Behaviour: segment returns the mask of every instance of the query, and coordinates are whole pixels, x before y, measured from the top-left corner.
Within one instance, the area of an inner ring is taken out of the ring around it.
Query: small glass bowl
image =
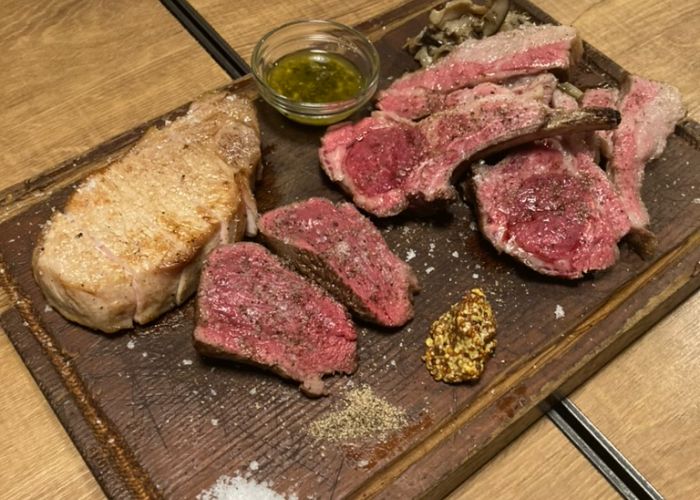
[[[254,49],[251,60],[251,68],[262,98],[285,116],[300,123],[314,125],[327,125],[345,119],[367,103],[377,90],[379,71],[379,56],[373,44],[357,30],[335,22],[319,20],[304,20],[287,23],[273,30],[261,38]],[[347,100],[332,102],[314,103],[293,101],[275,91],[268,85],[267,80],[270,70],[282,57],[303,50],[309,50],[333,53],[343,57],[355,65],[362,76],[362,87],[355,96]]]

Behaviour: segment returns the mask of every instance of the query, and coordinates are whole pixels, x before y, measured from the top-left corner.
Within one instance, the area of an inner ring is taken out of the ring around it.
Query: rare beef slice
[[[378,229],[350,203],[335,204],[324,198],[312,198],[267,212],[258,221],[259,232],[276,253],[290,260],[298,271],[314,280],[328,291],[360,318],[386,327],[399,327],[413,318],[412,294],[418,290],[417,277],[408,265],[391,252]]]
[[[218,247],[209,256],[203,269],[197,299],[197,323],[193,334],[195,347],[203,355],[230,359],[266,368],[284,377],[300,382],[300,389],[309,396],[319,396],[325,393],[322,376],[336,373],[351,374],[356,368],[356,332],[346,310],[322,289],[287,268],[262,246],[255,243],[242,242]]]
[[[630,230],[630,224],[621,201],[603,170],[585,153],[573,154],[554,139],[545,143],[529,146],[509,155],[495,166],[484,165],[475,168],[474,181],[481,230],[484,235],[498,250],[509,254],[534,270],[543,274],[571,279],[578,278],[590,271],[601,270],[613,265],[618,257],[618,241]]]

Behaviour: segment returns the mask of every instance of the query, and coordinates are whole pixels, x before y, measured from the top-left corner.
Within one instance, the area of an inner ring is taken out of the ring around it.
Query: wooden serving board
[[[408,216],[377,222],[391,248],[412,265],[423,284],[412,323],[394,332],[359,325],[359,370],[351,377],[336,377],[330,382],[331,397],[310,401],[293,385],[265,372],[199,357],[192,347],[193,300],[148,326],[111,336],[96,334],[65,320],[47,306],[31,274],[31,255],[38,232],[54,208],[60,208],[76,181],[107,162],[137,140],[149,124],[129,132],[38,179],[2,193],[0,233],[0,280],[13,301],[0,322],[109,497],[145,497],[192,498],[223,475],[250,474],[256,481],[271,481],[275,491],[304,498],[370,497],[405,498],[445,494],[509,442],[558,398],[566,395],[700,285],[700,126],[688,121],[678,125],[662,157],[649,165],[643,192],[660,245],[656,258],[645,262],[623,244],[619,263],[610,270],[573,282],[545,278],[496,253],[475,229],[474,214],[468,204],[456,203],[447,211],[426,219]],[[434,382],[420,360],[430,323],[472,287],[484,288],[494,308],[498,324],[498,348],[481,381],[475,384],[449,385]],[[325,179],[318,165],[317,150],[322,129],[294,125],[258,100],[263,142],[264,175],[256,194],[261,211],[314,195],[342,200],[341,192]],[[308,424],[337,405],[348,388],[364,384],[408,414],[410,423],[385,443],[365,442],[361,446],[316,442],[307,434]],[[413,60],[400,49],[405,39],[422,28],[428,3],[417,1],[360,26],[374,38],[382,59],[383,81],[415,68]],[[581,86],[620,82],[624,72],[588,46],[587,56],[573,79]],[[252,90],[252,82],[246,78],[231,86],[233,92]],[[520,4],[542,21],[550,20],[530,5]],[[555,319],[556,306],[561,306],[566,316]]]

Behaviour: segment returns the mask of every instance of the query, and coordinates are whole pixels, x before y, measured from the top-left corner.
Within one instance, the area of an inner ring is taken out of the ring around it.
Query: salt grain
[[[249,393],[250,395],[254,395],[258,392],[257,391],[256,387],[252,387],[254,388],[250,389]]]
[[[213,486],[197,495],[197,500],[282,500],[286,498],[270,488],[271,483],[265,481],[259,483],[252,479],[239,476],[230,477],[225,475],[220,477]]]
[[[472,273],[472,277],[473,279],[477,279],[479,278],[479,274],[475,273],[473,275]]]
[[[700,198],[694,198],[692,201],[693,204],[700,204]]]
[[[564,317],[565,316],[565,312],[562,306],[558,304],[557,304],[555,308],[555,313],[554,311],[555,319],[560,319]]]
[[[188,366],[193,364],[193,361],[190,359],[183,359],[181,363],[185,366]]]
[[[47,313],[53,311],[53,310],[51,306],[47,304],[46,306],[45,304],[44,312]]]
[[[218,419],[211,419],[211,424],[214,426],[218,426]]]
[[[434,271],[434,267],[429,267],[425,269],[426,274],[429,274]]]
[[[451,255],[455,258],[458,258],[459,257],[459,253],[457,251],[453,251]]]
[[[416,253],[413,249],[409,249],[407,252],[405,261],[408,262],[415,258],[416,257]]]
[[[129,340],[126,345],[127,349],[134,349],[135,347],[135,342],[133,340]]]
[[[259,468],[259,464],[257,461],[253,460],[254,461],[251,461],[249,465],[249,469],[253,471],[257,471]]]

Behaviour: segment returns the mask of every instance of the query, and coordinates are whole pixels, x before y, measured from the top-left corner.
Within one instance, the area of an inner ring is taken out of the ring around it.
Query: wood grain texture
[[[679,88],[689,112],[689,116],[697,120],[700,116],[700,87],[697,82],[700,75],[700,66],[697,55],[700,32],[700,5],[696,2],[662,2],[654,0],[587,0],[579,2],[548,0],[539,0],[534,2],[562,23],[575,25],[584,39],[629,71],[646,77],[671,83]]]
[[[664,319],[650,332],[595,376],[592,381],[573,394],[572,400],[666,498],[690,498],[697,494],[700,477],[700,406],[697,380],[700,376],[700,291],[683,303],[674,314]]]
[[[249,61],[255,44],[268,31],[286,22],[299,19],[327,19],[352,25],[368,20],[408,2],[404,0],[356,0],[352,1],[332,0],[296,0],[292,2],[283,0],[274,0],[261,3],[249,2],[233,2],[218,0],[193,0],[189,1],[211,24],[243,58]],[[240,23],[240,19],[254,19],[254,22]]]
[[[2,444],[0,455],[0,489],[3,498],[10,499],[45,498],[90,499],[102,497],[102,491],[61,424],[47,403],[19,357],[3,332],[0,336],[0,378],[3,382],[3,389],[0,393],[0,433]]]
[[[368,443],[364,448],[326,447],[324,461],[304,430],[314,417],[329,409],[338,397],[309,404],[298,392],[261,372],[212,364],[194,354],[189,336],[194,324],[192,304],[172,312],[153,324],[110,339],[92,335],[49,310],[31,275],[30,258],[38,227],[65,198],[67,189],[2,225],[2,251],[6,275],[17,284],[16,307],[1,318],[17,347],[42,384],[54,407],[105,488],[115,497],[132,490],[132,482],[119,479],[148,477],[166,497],[191,497],[226,471],[241,470],[254,460],[260,464],[259,480],[272,480],[279,489],[304,495],[394,494],[409,497],[437,489],[444,491],[467,475],[536,417],[539,402],[566,383],[577,384],[641,331],[663,304],[654,298],[685,284],[698,287],[690,276],[700,248],[695,207],[688,198],[689,184],[697,180],[695,171],[684,168],[685,161],[695,161],[700,152],[679,134],[672,137],[666,153],[648,173],[644,197],[657,200],[649,210],[661,228],[658,259],[645,263],[625,247],[618,265],[594,278],[566,284],[513,266],[467,227],[474,216],[466,205],[454,204],[449,211],[429,220],[401,219],[380,223],[387,243],[401,255],[411,251],[424,289],[416,303],[416,317],[409,327],[393,335],[361,327],[360,357],[364,360],[352,381],[371,385],[379,394],[407,409],[413,428],[384,447]],[[497,354],[479,384],[449,387],[432,382],[419,359],[429,323],[450,305],[463,290],[482,285],[495,300],[494,305],[501,329]],[[308,196],[342,197],[315,167],[320,129],[292,126],[268,106],[259,101],[265,168],[255,196],[262,211]],[[406,37],[420,30],[425,20],[421,17],[376,41],[383,64],[382,84],[416,64],[401,48]],[[542,322],[542,318],[553,317],[556,305],[565,308],[567,316],[555,322]],[[283,433],[263,419],[272,412],[285,424]],[[103,145],[92,156],[96,162],[114,154],[114,150]],[[343,394],[344,380],[332,380],[333,394]],[[685,179],[681,187],[670,187],[666,178]],[[73,397],[66,406],[58,404],[69,390]],[[61,375],[66,387],[51,372],[52,367]],[[261,423],[242,432],[251,420]],[[644,313],[627,320],[637,308]],[[138,344],[138,353],[128,347],[131,342]],[[372,472],[368,481],[363,461]]]
[[[0,26],[0,63],[2,71],[0,122],[3,129],[0,138],[1,189],[40,173],[101,143],[105,140],[188,101],[203,92],[226,82],[228,78],[169,13],[157,2],[122,1],[118,2],[59,0],[30,3],[20,0],[3,2]]]
[[[674,2],[673,8],[667,8],[653,24],[648,18],[640,17],[638,12],[650,12],[663,3],[647,1],[559,2],[552,0],[541,0],[536,3],[563,22],[571,21],[584,32],[584,37],[624,66],[633,69],[635,43],[625,53],[628,35],[641,43],[645,42],[649,32],[654,31],[655,44],[651,44],[651,51],[639,61],[639,72],[650,77],[659,66],[665,70],[654,77],[681,85],[683,81],[694,82],[699,77],[697,66],[691,63],[696,60],[696,48],[692,43],[697,37],[697,10],[693,1]],[[20,17],[24,37],[29,37],[21,49],[10,52],[12,57],[1,60],[21,67],[17,69],[26,80],[21,85],[30,85],[34,90],[26,96],[27,100],[17,104],[18,110],[14,116],[17,129],[3,128],[17,134],[20,145],[17,149],[28,148],[32,152],[24,157],[16,164],[2,162],[3,176],[0,181],[3,187],[43,169],[27,165],[26,158],[38,158],[48,168],[62,158],[70,157],[84,150],[83,145],[74,145],[67,152],[62,141],[52,139],[65,133],[72,120],[80,119],[87,124],[100,122],[103,109],[99,106],[81,106],[80,116],[72,115],[70,120],[59,121],[47,116],[34,127],[40,131],[25,137],[22,132],[25,123],[32,123],[33,115],[47,106],[57,110],[65,109],[63,101],[72,96],[73,103],[82,98],[91,99],[93,95],[107,92],[98,85],[83,87],[74,92],[73,86],[78,76],[64,75],[57,79],[54,74],[41,70],[40,58],[31,53],[38,48],[49,51],[55,46],[38,41],[47,27],[40,28],[46,15],[31,17],[31,13]],[[77,455],[76,450],[52,453],[47,450],[62,450],[60,439],[52,437],[51,427],[59,425],[54,417],[38,418],[32,422],[32,433],[27,432],[25,441],[17,435],[18,445],[10,459],[17,469],[43,470],[42,478],[56,485],[72,485],[64,490],[67,498],[78,496],[81,488],[71,489],[84,477],[94,485],[94,480],[83,474],[76,476],[64,474],[63,470],[73,470],[69,464]],[[280,11],[286,16],[303,11],[296,9],[296,2],[267,2],[241,14],[249,17],[234,17],[230,21],[241,35],[230,41],[234,47],[245,46],[252,47],[254,32],[249,30],[248,25],[268,26]],[[0,435],[5,442],[5,436],[13,435],[31,412],[25,413],[6,412],[7,408],[25,407],[29,409],[46,404],[36,386],[30,383],[32,389],[3,387],[2,415],[12,416],[0,426]],[[631,368],[639,367],[662,388],[667,373],[673,370],[679,353],[672,351],[667,364],[660,365],[651,361],[656,358],[656,345],[647,343],[649,338],[654,338],[656,330],[652,330],[638,345],[637,358]],[[140,100],[140,106],[134,106],[130,95],[120,95],[111,115],[115,128],[101,139],[94,136],[93,145],[139,121],[131,116],[141,113],[144,102]],[[346,22],[353,22],[354,4],[350,6],[345,2],[330,0],[314,4],[311,17],[332,17],[337,14],[350,16]],[[499,474],[504,475],[525,463],[538,461],[540,455],[539,446],[519,440],[515,445],[529,451],[520,458],[505,462]],[[159,88],[158,94],[150,94],[151,100],[172,99],[172,105],[165,105],[147,116],[147,119],[188,99],[170,96],[182,89]],[[110,86],[112,80],[101,78],[104,64],[83,64],[80,79],[93,79]],[[6,486],[13,484],[11,479],[2,474],[0,480],[3,491],[19,491],[17,498],[33,496],[36,486],[31,478],[27,478],[23,489],[13,490]],[[669,409],[668,419],[674,419],[677,414],[687,414],[687,407],[674,394],[663,401]],[[691,115],[697,119],[699,102],[696,87],[692,84],[690,88],[682,87],[685,99],[690,105]],[[110,24],[105,36],[118,40],[131,32],[128,24],[115,23]],[[641,411],[639,416],[631,413],[622,425],[628,431],[644,425],[647,412]],[[607,391],[612,399],[616,399],[616,383],[597,384],[596,379],[588,383],[592,391]],[[65,61],[76,56],[74,47],[65,54],[68,44],[56,44],[57,53],[51,57]],[[639,448],[642,453],[659,456],[666,451],[667,444],[651,440],[652,450]],[[73,26],[62,18],[72,11],[58,8],[52,28],[55,37],[58,25]],[[572,469],[572,483],[579,482],[587,483],[588,469],[581,467]],[[684,401],[698,401],[699,396],[697,384],[690,384],[686,389]],[[93,37],[88,48],[102,61],[109,59],[99,51],[100,41]],[[7,378],[16,379],[27,373],[21,362],[17,362]],[[689,28],[692,36],[684,40],[677,39],[677,28],[680,24]],[[605,17],[583,12],[594,4],[601,4],[596,9],[607,8]],[[139,74],[148,79],[151,68],[149,61],[141,60]],[[36,434],[47,440],[45,448],[37,448],[31,445]],[[239,8],[240,2],[221,2],[220,10]],[[616,25],[616,19],[624,19],[628,28],[622,36]],[[378,1],[369,6],[380,11],[386,9],[389,2]],[[677,335],[671,330],[668,348],[684,344],[674,341]],[[2,351],[3,362],[10,356],[19,359],[11,348],[9,353]],[[89,126],[82,126],[81,134],[89,136],[93,133]],[[210,82],[194,83],[205,89],[216,85]],[[3,73],[2,92],[5,97],[7,73]],[[672,317],[688,315],[687,309],[680,309]],[[694,486],[692,479],[680,477],[679,481]],[[522,485],[515,485],[511,496],[522,490]],[[67,2],[53,2],[45,5],[54,6],[61,4],[72,5]],[[606,37],[596,39],[598,31],[606,32]],[[650,389],[663,395],[668,394],[657,387]],[[27,3],[16,2],[10,5],[21,5],[23,11]],[[629,445],[634,448],[642,443],[630,441]],[[167,65],[165,60],[160,71],[167,72]],[[37,101],[36,91],[45,94]],[[673,48],[672,54],[668,49],[669,40]],[[130,47],[135,42],[132,32]],[[2,114],[3,127],[7,124]],[[637,391],[630,390],[631,398]],[[666,64],[671,59],[674,65]],[[89,18],[97,14],[86,14]],[[52,157],[53,161],[42,159]],[[494,491],[503,494],[501,490]]]
[[[514,442],[480,469],[478,473],[469,478],[446,499],[449,500],[469,500],[485,498],[519,498],[532,500],[569,499],[567,500],[612,499],[620,498],[616,492],[605,479],[548,419],[542,417],[526,431]]]

